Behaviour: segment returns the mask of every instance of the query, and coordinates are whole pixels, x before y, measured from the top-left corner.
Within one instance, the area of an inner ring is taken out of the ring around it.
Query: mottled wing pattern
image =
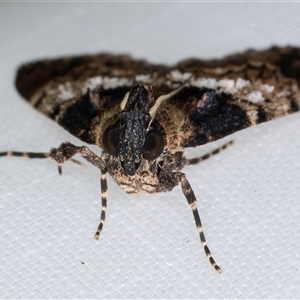
[[[250,126],[280,117],[299,110],[300,104],[300,53],[299,49],[290,47],[282,48],[275,47],[265,51],[258,51],[250,50],[241,54],[232,55],[220,60],[213,60],[207,61],[196,59],[185,60],[173,66],[157,65],[151,64],[141,60],[134,60],[128,56],[122,55],[101,54],[93,56],[84,56],[42,61],[27,64],[20,68],[17,75],[16,84],[18,90],[33,106],[49,117],[53,119],[71,133],[87,143],[95,144],[96,132],[102,128],[99,124],[102,118],[107,120],[111,117],[111,123],[116,121],[117,115],[112,115],[112,111],[119,111],[120,102],[135,82],[141,81],[153,85],[153,96],[157,97],[169,93],[188,79],[189,83],[177,94],[163,104],[161,109],[162,113],[157,115],[158,121],[171,121],[177,118],[174,134],[179,142],[176,147],[193,147],[213,141]],[[100,99],[100,112],[95,113],[90,101],[91,97],[90,91],[97,93]],[[170,112],[170,116],[166,117],[166,113]]]
[[[53,60],[43,60],[30,63],[21,66],[17,73],[16,82],[16,86],[21,95],[33,106],[47,116],[57,122],[68,131],[83,141],[91,144],[95,144],[95,125],[99,123],[100,115],[103,113],[102,119],[110,117],[110,109],[118,112],[120,103],[135,81],[150,81],[155,80],[155,77],[164,78],[168,71],[168,67],[150,64],[142,60],[134,60],[127,55],[98,54],[100,55],[69,57]],[[90,96],[88,90],[96,91],[100,96],[100,113],[96,115],[90,102]]]
[[[300,107],[300,50],[292,47],[279,48],[274,47],[265,51],[258,51],[250,50],[243,53],[229,56],[221,60],[204,61],[195,59],[191,59],[180,62],[175,68],[180,73],[192,73],[191,84],[172,99],[179,107],[185,111],[186,118],[182,127],[183,136],[181,142],[182,147],[193,147],[213,141],[250,126],[274,119],[298,111]]]

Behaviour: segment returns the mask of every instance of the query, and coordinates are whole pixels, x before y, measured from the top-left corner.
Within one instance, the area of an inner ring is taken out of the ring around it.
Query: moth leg
[[[68,142],[66,142],[61,144],[58,148],[52,148],[49,153],[48,155],[58,163],[60,168],[61,165],[69,160],[73,160],[73,156],[77,154],[79,154],[86,160],[101,170],[106,168],[105,164],[101,158],[90,150],[88,147],[84,146],[76,146]]]
[[[206,239],[204,234],[202,225],[199,213],[196,204],[196,198],[194,193],[187,179],[185,174],[180,172],[173,172],[162,176],[160,179],[161,186],[160,187],[160,191],[170,191],[181,182],[182,191],[186,198],[188,203],[192,210],[195,222],[202,246],[209,261],[211,265],[218,273],[222,272],[221,268],[217,265],[208,247]]]
[[[108,191],[106,175],[107,171],[105,164],[101,158],[91,151],[88,147],[84,146],[80,147],[74,145],[68,142],[67,142],[60,145],[59,148],[55,148],[51,149],[50,153],[50,157],[58,162],[59,166],[66,161],[71,159],[72,156],[79,154],[85,159],[101,170],[101,177],[100,182],[101,188],[102,208],[100,218],[100,222],[96,232],[94,236],[95,239],[98,239],[100,235],[104,225],[105,221],[107,205],[107,197]]]
[[[107,197],[108,191],[106,175],[107,172],[106,167],[105,169],[101,169],[101,177],[100,181],[101,187],[101,192],[102,206],[100,218],[100,222],[96,232],[94,236],[94,238],[98,240],[101,233],[103,229],[103,226],[105,222],[106,213],[107,205]]]
[[[228,147],[234,143],[233,139],[220,147],[200,157],[189,159],[186,160],[186,165],[192,165],[197,164],[215,155],[228,148]]]
[[[25,152],[11,151],[8,151],[4,152],[0,152],[0,156],[10,156],[21,157],[33,159],[37,158],[41,159],[45,158],[49,158],[50,157],[48,152]]]
[[[218,273],[222,273],[222,270],[216,263],[209,249],[204,233],[199,213],[196,205],[196,201],[197,201],[194,193],[185,175],[186,174],[182,174],[181,179],[181,184],[182,190],[192,210],[195,222],[202,246],[209,261],[212,266]]]
[[[87,166],[86,165],[80,161],[72,158],[71,157],[70,161],[79,165],[83,167]]]
[[[50,158],[50,153],[48,152],[25,152],[11,151],[7,151],[5,152],[0,152],[0,157],[3,156],[9,156],[22,157],[32,159],[39,159]],[[72,158],[72,159],[69,160],[81,166],[85,166],[85,164],[79,161]]]

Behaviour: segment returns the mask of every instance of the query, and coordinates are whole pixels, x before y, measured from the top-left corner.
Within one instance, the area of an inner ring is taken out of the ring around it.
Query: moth
[[[112,55],[108,53],[55,59],[32,62],[21,66],[16,75],[16,86],[21,95],[35,108],[53,120],[82,141],[89,144],[95,144],[103,150],[100,156],[94,153],[86,146],[79,146],[66,142],[48,152],[40,153],[7,151],[0,153],[0,156],[10,155],[34,158],[53,158],[58,164],[59,173],[63,172],[60,165],[70,160],[77,162],[72,156],[78,154],[99,169],[101,173],[102,208],[99,225],[94,238],[99,239],[105,220],[107,204],[107,172],[129,194],[135,194],[141,191],[152,193],[171,191],[176,185],[181,185],[182,191],[192,211],[202,246],[210,263],[215,270],[220,273],[221,269],[216,263],[208,247],[196,203],[196,197],[183,170],[184,165],[198,163],[225,148],[231,143],[199,158],[186,159],[184,155],[185,148],[203,145],[219,139],[250,126],[278,118],[298,111],[300,106],[300,50],[292,47],[274,47],[264,51],[250,50],[240,54],[234,54],[223,59],[206,61],[198,59],[188,59],[171,66],[150,63],[143,60],[136,60],[127,55]]]

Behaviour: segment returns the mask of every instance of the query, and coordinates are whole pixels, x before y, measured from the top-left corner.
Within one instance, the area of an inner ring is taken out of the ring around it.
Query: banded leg
[[[50,152],[25,152],[11,151],[8,151],[4,152],[0,152],[0,157],[3,156],[10,156],[21,157],[31,159],[41,159],[50,158]],[[70,158],[70,161],[82,166],[84,166],[86,165],[81,162],[72,158]],[[58,167],[59,175],[63,174],[62,173],[62,170],[60,164]]]
[[[197,158],[187,159],[186,161],[186,165],[192,165],[197,164],[217,154],[226,149],[235,142],[233,140],[226,143],[220,147],[202,156]]]
[[[69,160],[80,165],[85,165],[82,163],[72,158],[74,155],[79,154],[85,159],[101,170],[101,189],[102,207],[100,219],[100,223],[95,234],[94,238],[98,239],[103,228],[105,222],[105,218],[107,205],[107,194],[108,190],[106,177],[107,169],[102,159],[94,153],[86,146],[79,147],[67,142],[61,144],[58,148],[53,148],[48,152],[44,153],[26,152],[18,152],[14,151],[0,152],[0,156],[15,156],[31,158],[51,158],[55,160],[58,164],[59,175],[63,173],[62,172],[61,165]]]
[[[32,159],[38,158],[39,159],[49,158],[50,157],[49,152],[25,152],[11,151],[8,151],[4,152],[0,152],[0,157],[3,156],[11,156],[27,158]]]
[[[103,229],[103,226],[105,222],[106,213],[107,205],[107,197],[108,191],[106,175],[107,171],[106,168],[102,170],[101,171],[101,192],[102,206],[100,218],[100,222],[96,232],[94,236],[94,238],[98,240],[101,233]]]
[[[89,149],[89,148],[85,146],[79,147],[74,145],[70,143],[64,143],[58,148],[53,148],[50,152],[50,156],[59,163],[59,165],[70,159],[70,158],[76,154],[79,154],[85,159],[101,170],[101,177],[100,182],[101,188],[102,208],[100,218],[100,222],[96,232],[94,236],[95,239],[98,239],[102,231],[105,220],[107,204],[107,196],[108,190],[106,177],[107,169],[103,160]]]
[[[218,273],[222,273],[222,270],[216,263],[210,251],[204,234],[202,225],[199,213],[196,205],[196,201],[197,201],[194,193],[187,179],[186,178],[185,174],[182,174],[181,180],[181,184],[182,190],[192,210],[195,222],[202,246],[209,261],[211,265]]]

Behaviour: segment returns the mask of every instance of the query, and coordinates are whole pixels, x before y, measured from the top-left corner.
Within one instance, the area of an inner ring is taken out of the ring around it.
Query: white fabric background
[[[98,224],[100,204],[99,171],[89,164],[86,169],[70,163],[63,166],[64,177],[58,178],[56,164],[49,160],[27,160],[20,158],[0,158],[0,298],[231,298],[300,298],[300,292],[299,177],[300,167],[299,154],[300,142],[299,135],[300,113],[233,134],[235,144],[223,153],[197,166],[184,169],[198,198],[198,206],[210,248],[223,273],[219,275],[211,268],[201,248],[191,212],[179,187],[166,194],[129,196],[110,179],[107,218],[102,236],[98,242],[92,238]],[[117,53],[128,53],[137,58],[145,58],[153,62],[172,63],[188,57],[213,58],[251,48],[262,49],[274,45],[300,45],[299,22],[300,3],[73,3],[0,3],[0,151],[9,150],[46,151],[66,140],[81,145],[80,141],[73,137],[53,122],[34,110],[19,96],[14,86],[15,70],[21,63],[39,58],[106,51]],[[194,157],[215,148],[215,144],[189,151],[186,156]]]

